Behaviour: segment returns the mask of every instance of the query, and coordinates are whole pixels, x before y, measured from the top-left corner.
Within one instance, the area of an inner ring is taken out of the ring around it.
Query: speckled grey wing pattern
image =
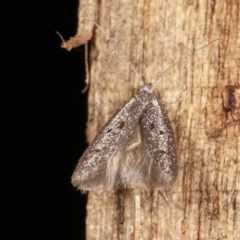
[[[174,139],[170,123],[156,98],[151,85],[146,84],[140,90],[129,102],[125,104],[115,116],[110,120],[96,137],[92,144],[88,147],[80,159],[72,177],[72,184],[81,190],[90,190],[98,188],[117,189],[121,189],[132,188],[136,186],[141,186],[145,188],[150,188],[161,189],[174,181],[177,171],[176,157]]]
[[[169,187],[173,183],[177,176],[177,172],[178,170],[176,153],[175,140],[172,128],[170,122],[165,113],[164,110],[158,101],[154,93],[153,92],[151,100],[144,110],[141,117],[140,122],[140,129],[143,143],[142,144],[145,152],[144,157],[148,159],[148,170],[144,174],[149,188],[162,190]]]
[[[72,184],[80,190],[89,190],[97,188],[97,187],[116,188],[117,181],[117,177],[119,174],[119,165],[124,154],[125,154],[125,150],[130,140],[135,133],[143,111],[151,99],[153,91],[151,85],[144,85],[136,95],[117,112],[117,113],[104,127],[85,151],[81,158],[80,158],[72,176]]]
[[[175,141],[173,131],[170,122],[155,95],[153,91],[148,103],[144,109],[140,118],[140,120],[134,134],[131,137],[121,156],[115,163],[118,162],[118,172],[115,176],[116,182],[115,189],[124,188],[131,188],[138,186],[148,189],[152,189],[163,190],[169,188],[176,178],[178,169],[176,154]],[[115,169],[113,167],[108,169],[110,170]]]

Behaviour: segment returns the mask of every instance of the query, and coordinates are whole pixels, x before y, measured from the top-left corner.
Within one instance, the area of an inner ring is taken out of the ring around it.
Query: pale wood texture
[[[190,239],[240,239],[240,102],[240,8],[239,1],[172,1],[156,0],[144,1],[104,0],[95,6],[97,14],[92,21],[96,21],[106,32],[106,37],[95,26],[90,57],[89,115],[87,132],[89,143],[114,113],[138,91],[140,79],[132,69],[129,61],[133,63],[146,80],[153,83],[155,91],[165,108],[174,130],[178,147],[179,175],[171,190],[165,193],[169,203],[157,192],[149,192],[135,189],[127,192],[115,193],[105,192],[89,193],[86,224],[88,240],[97,239],[103,240],[110,239]],[[215,39],[220,39],[170,69],[162,75],[165,70],[181,58]],[[110,35],[117,45],[107,39]],[[84,14],[85,9],[81,8],[79,14]],[[92,2],[86,0],[81,2]]]
[[[92,38],[93,28],[95,20],[97,7],[98,5],[96,0],[84,0],[79,2],[79,10],[81,9],[81,11],[79,11],[78,17],[78,27],[76,35],[68,40],[68,41],[63,42],[62,47],[68,50],[69,51],[71,51],[71,49],[79,46],[86,43],[86,42]]]

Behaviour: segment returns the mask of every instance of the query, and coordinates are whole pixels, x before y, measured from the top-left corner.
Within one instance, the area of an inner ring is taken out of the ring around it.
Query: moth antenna
[[[152,83],[152,84],[156,83],[159,79],[160,78],[172,68],[178,64],[187,60],[188,58],[188,57],[192,56],[197,52],[198,52],[204,48],[210,45],[219,40],[220,39],[216,39],[212,41],[196,49],[195,49],[190,53],[182,57],[170,66],[165,69],[165,70],[158,74],[157,79],[156,81]]]
[[[143,85],[146,83],[145,79],[142,74],[138,71],[136,67],[130,60],[126,55],[125,53],[120,47],[117,41],[116,40],[112,40],[109,36],[108,38],[106,33],[100,25],[95,22],[94,23],[96,26],[102,33],[105,37],[110,39],[110,40],[120,51],[122,55],[127,61],[130,65],[131,68],[141,81],[141,84],[139,85]],[[188,58],[188,57],[192,56],[197,52],[219,40],[220,39],[216,39],[212,41],[196,49],[195,49],[190,53],[185,56],[182,57],[170,66],[165,69],[165,70],[158,74],[157,78],[158,79],[151,84],[153,84],[159,80],[159,78],[169,71],[172,68],[178,64],[187,60]]]
[[[117,48],[120,50],[121,54],[123,57],[129,64],[131,68],[137,76],[141,81],[140,84],[141,86],[145,84],[146,83],[145,79],[142,74],[138,71],[136,67],[130,60],[126,55],[124,51],[121,48],[116,40],[112,39],[109,37],[108,37],[106,33],[100,25],[95,22],[94,23],[96,26],[102,33],[106,38],[106,39],[110,39],[110,43],[111,41],[116,47]]]

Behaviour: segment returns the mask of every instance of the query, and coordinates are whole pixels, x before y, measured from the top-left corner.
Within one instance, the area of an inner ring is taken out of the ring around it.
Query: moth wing
[[[144,85],[140,92],[133,97],[129,102],[125,104],[115,116],[110,120],[96,137],[93,142],[85,151],[81,158],[80,158],[72,176],[72,184],[82,190],[91,190],[100,187],[112,188],[124,185],[120,175],[123,163],[120,159],[125,159],[124,163],[132,164],[131,157],[128,157],[132,154],[137,155],[130,151],[128,155],[125,151],[128,147],[129,143],[135,138],[136,131],[143,111],[148,103],[152,93],[152,88],[148,85]]]
[[[157,189],[162,190],[168,188],[173,183],[176,178],[178,168],[177,163],[175,141],[173,131],[169,120],[166,115],[165,111],[159,103],[153,91],[152,93],[147,106],[143,110],[138,127],[135,132],[135,133],[128,143],[124,152],[126,154],[121,156],[121,160],[118,166],[117,185],[116,189],[122,186],[125,188],[131,188],[136,186],[140,186],[149,189]]]
[[[129,140],[126,145],[119,160],[118,168],[116,173],[114,189],[126,189],[133,188],[137,186],[139,186],[146,187],[147,185],[144,172],[145,172],[148,166],[148,159],[146,159],[145,155],[145,151],[142,144],[142,136],[140,131],[139,124],[137,128],[136,128],[134,133]],[[112,169],[109,169],[110,174],[113,172]]]
[[[160,189],[168,187],[175,179],[177,175],[177,163],[175,141],[173,131],[170,122],[165,113],[162,107],[159,103],[154,93],[152,95],[152,99],[149,103],[144,110],[140,121],[140,125],[142,134],[143,144],[146,154],[146,156],[149,160],[149,169],[148,174],[149,186],[152,188],[156,188]]]

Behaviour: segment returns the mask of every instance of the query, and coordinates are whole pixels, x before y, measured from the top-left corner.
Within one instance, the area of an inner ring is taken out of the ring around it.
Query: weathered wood
[[[95,5],[97,14],[90,22],[96,21],[107,33],[105,37],[98,29],[94,28],[90,58],[90,71],[89,112],[87,133],[89,143],[112,115],[137,92],[140,79],[130,66],[132,62],[147,81],[154,83],[155,91],[161,102],[165,103],[165,108],[174,130],[178,146],[179,176],[171,190],[166,193],[169,203],[157,192],[149,192],[139,189],[118,193],[102,192],[89,194],[87,209],[87,239],[112,239],[190,239],[240,239],[240,84],[240,6],[238,0],[210,1],[170,1],[158,0],[144,1],[104,0]],[[161,74],[180,59],[201,46],[215,39],[219,40]],[[86,9],[81,8],[79,14],[86,15]],[[106,36],[111,37],[118,45],[108,40]],[[90,0],[82,1],[92,3]]]

